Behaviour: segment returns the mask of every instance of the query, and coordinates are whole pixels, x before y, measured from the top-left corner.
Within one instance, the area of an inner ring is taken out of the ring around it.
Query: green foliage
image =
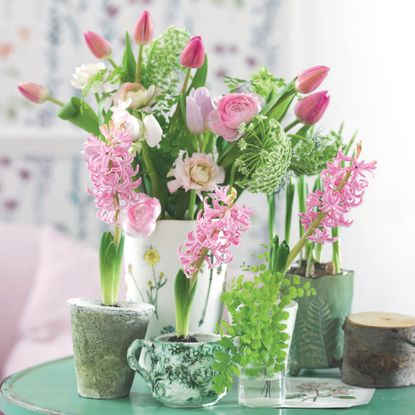
[[[327,134],[321,134],[315,131],[313,127],[307,129],[303,129],[302,133],[292,136],[292,155],[290,169],[298,176],[304,175],[311,176],[320,173],[326,166],[326,164],[334,159],[343,141],[340,132],[331,131]]]
[[[122,77],[121,75],[122,82],[134,82],[135,80],[136,65],[136,61],[132,50],[130,38],[128,32],[126,34],[126,42],[125,49],[122,61]]]
[[[68,103],[64,105],[58,113],[58,115],[61,119],[66,120],[88,132],[98,137],[100,136],[98,117],[91,107],[84,101],[77,97],[72,97]]]
[[[277,91],[281,88],[285,86],[285,80],[280,78],[276,78],[268,69],[264,67],[260,67],[256,72],[252,73],[250,80],[253,92],[265,98],[269,97],[273,92]]]
[[[117,245],[112,233],[108,231],[103,233],[101,240],[99,253],[101,286],[102,296],[102,303],[105,305],[115,305],[118,300],[119,287],[124,245],[124,235],[122,235]]]
[[[175,293],[176,315],[176,334],[179,336],[188,336],[189,332],[190,314],[191,306],[196,289],[197,284],[197,280],[192,280],[191,278],[187,278],[182,269],[180,269],[176,276],[175,283]]]
[[[154,40],[148,48],[145,48],[145,64],[143,67],[141,80],[143,85],[147,88],[152,85],[158,86],[161,90],[163,94],[172,94],[176,92],[179,81],[181,78],[180,73],[184,73],[186,69],[180,65],[179,57],[182,50],[184,48],[190,37],[187,31],[173,27],[169,27],[161,36]]]
[[[269,376],[277,372],[284,370],[289,337],[285,331],[287,327],[285,323],[289,315],[285,308],[293,299],[303,295],[311,295],[310,287],[300,286],[300,280],[296,279],[293,283],[285,275],[285,266],[289,252],[289,248],[285,241],[280,244],[276,236],[269,251],[261,255],[263,262],[260,266],[247,266],[245,270],[255,275],[249,281],[242,275],[232,281],[226,292],[222,295],[222,299],[231,317],[232,324],[222,321],[220,325],[221,340],[220,344],[225,351],[216,353],[213,368],[216,372],[213,384],[216,392],[221,393],[232,385],[233,375],[239,375],[241,367],[253,376],[263,374]]]
[[[266,117],[262,115],[258,115],[243,131],[243,136],[238,142],[241,153],[235,161],[235,166],[239,174],[237,177],[236,184],[254,193],[260,192],[269,194],[277,190],[283,180],[290,163],[291,155],[291,148],[290,143],[282,127],[275,119]]]

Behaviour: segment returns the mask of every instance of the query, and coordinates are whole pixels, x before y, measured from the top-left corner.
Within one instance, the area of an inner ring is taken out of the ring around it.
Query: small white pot
[[[176,275],[181,266],[178,257],[178,248],[184,244],[187,234],[195,227],[195,221],[165,220],[159,220],[153,234],[148,237],[134,237],[126,235],[124,253],[125,275],[128,301],[149,303],[155,306],[155,312],[150,322],[146,338],[152,338],[175,331],[175,312],[174,283]],[[213,333],[222,315],[222,303],[220,299],[225,284],[226,266],[211,270],[204,266],[199,274],[197,288],[192,306],[190,332]]]

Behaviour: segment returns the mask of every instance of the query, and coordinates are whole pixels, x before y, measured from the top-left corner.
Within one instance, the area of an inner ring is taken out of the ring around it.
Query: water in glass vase
[[[239,380],[239,404],[249,407],[275,407],[282,406],[285,399],[285,375],[281,372],[277,373],[270,377],[262,375],[256,376],[248,376],[245,371],[242,370]]]

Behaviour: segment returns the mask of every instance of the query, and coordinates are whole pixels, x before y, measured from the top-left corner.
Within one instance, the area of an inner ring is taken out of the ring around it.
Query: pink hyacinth
[[[84,145],[83,156],[86,162],[93,188],[87,190],[95,197],[95,204],[98,210],[97,217],[104,222],[119,225],[121,222],[121,217],[122,211],[137,202],[139,195],[134,191],[141,183],[141,179],[134,180],[134,176],[138,173],[139,165],[135,169],[132,167],[133,157],[129,152],[132,142],[131,136],[123,130],[118,128],[112,124],[106,126],[102,126],[100,129],[106,140],[105,142],[97,137],[90,135]]]
[[[318,243],[331,243],[337,239],[330,236],[329,228],[344,227],[350,226],[352,222],[347,216],[353,207],[359,206],[362,203],[365,190],[368,185],[367,174],[372,174],[377,165],[375,161],[368,163],[358,160],[358,155],[355,157],[347,157],[340,149],[337,155],[333,162],[327,163],[327,168],[321,172],[321,176],[323,191],[317,190],[311,193],[307,197],[307,209],[305,213],[300,213],[301,222],[307,231],[317,218],[323,215],[321,222],[314,231],[308,238],[311,241]]]
[[[233,258],[229,247],[239,245],[242,234],[250,227],[250,218],[253,214],[252,210],[245,206],[239,206],[235,204],[236,196],[236,190],[228,186],[224,187],[218,187],[204,199],[203,206],[203,211],[199,212],[196,223],[196,229],[188,233],[184,248],[179,247],[179,258],[186,276],[190,277],[197,272],[205,261],[209,268],[217,267],[222,264],[227,264],[231,262]]]

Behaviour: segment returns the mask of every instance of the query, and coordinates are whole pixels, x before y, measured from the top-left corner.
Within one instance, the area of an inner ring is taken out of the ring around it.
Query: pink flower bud
[[[204,87],[199,87],[199,88],[191,90],[189,94],[186,98],[186,123],[188,128],[191,133],[196,134],[200,134],[207,130],[208,126],[208,116],[210,112],[214,109],[212,103],[210,96],[209,90]]]
[[[49,90],[44,86],[34,83],[23,83],[18,86],[19,91],[23,94],[22,95],[29,100],[35,103],[42,103],[46,101],[49,96]]]
[[[145,10],[142,13],[135,24],[133,31],[133,38],[136,44],[145,45],[151,42],[153,37],[154,30],[152,20],[149,12]]]
[[[109,42],[104,38],[96,33],[91,31],[84,32],[84,37],[88,47],[93,55],[99,59],[103,59],[111,56],[112,52],[111,46]]]
[[[298,92],[305,94],[309,93],[313,91],[319,87],[326,77],[330,69],[326,66],[318,65],[320,66],[315,66],[308,69],[300,73],[297,78],[295,82],[295,87]]]
[[[327,107],[329,103],[330,98],[327,93],[327,91],[321,91],[305,97],[296,104],[295,109],[295,114],[298,119],[305,124],[310,125],[317,123],[321,119],[324,114]]]
[[[188,68],[200,68],[204,64],[205,56],[205,52],[201,37],[199,36],[194,36],[188,43],[183,50],[181,54],[180,61],[181,65]]]

